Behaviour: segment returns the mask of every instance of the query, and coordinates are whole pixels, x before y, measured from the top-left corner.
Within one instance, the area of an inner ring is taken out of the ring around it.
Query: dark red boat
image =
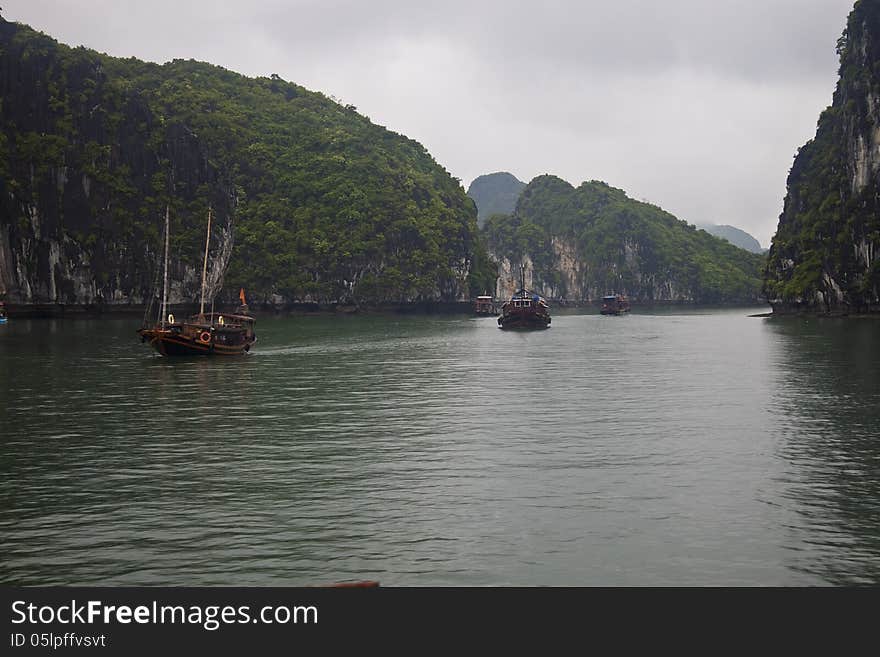
[[[626,295],[614,294],[603,297],[603,304],[600,313],[604,315],[619,315],[630,311],[630,304]]]
[[[493,297],[488,295],[482,295],[476,297],[474,304],[474,314],[481,316],[494,316],[498,314],[496,306]]]
[[[501,314],[497,321],[500,329],[547,329],[551,322],[548,305],[543,297],[526,289],[523,270],[520,289],[512,295],[511,299],[502,305]]]
[[[502,312],[498,320],[499,327],[503,329],[548,329],[551,322],[549,307],[543,298],[525,289],[521,289],[514,294],[511,299],[502,306]]]

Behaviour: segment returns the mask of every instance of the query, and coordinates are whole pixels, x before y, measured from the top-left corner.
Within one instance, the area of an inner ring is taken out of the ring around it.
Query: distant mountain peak
[[[710,234],[723,239],[738,247],[754,253],[763,253],[764,249],[758,240],[750,234],[734,226],[724,224],[720,225],[712,224],[700,224],[696,227],[703,230]]]
[[[472,181],[466,194],[475,202],[478,212],[478,224],[482,226],[487,218],[495,214],[509,214],[513,212],[520,195],[526,184],[508,172],[496,172],[479,176]]]

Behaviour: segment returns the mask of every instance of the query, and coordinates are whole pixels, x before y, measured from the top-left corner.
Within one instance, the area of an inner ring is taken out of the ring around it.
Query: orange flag
[[[245,295],[243,287],[242,289],[241,287],[239,297],[242,305],[246,305]]]

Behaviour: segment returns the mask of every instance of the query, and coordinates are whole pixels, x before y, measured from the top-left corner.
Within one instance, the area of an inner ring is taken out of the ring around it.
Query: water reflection
[[[797,515],[788,526],[789,537],[787,541],[792,567],[835,584],[880,583],[880,323],[870,319],[848,320],[792,318],[765,322],[779,349],[773,363],[778,378],[773,395],[772,409],[780,416],[775,430],[779,439],[778,452],[792,465],[783,481],[782,493]]]
[[[371,317],[262,319],[254,352],[243,359],[165,360],[138,342],[130,321],[12,322],[0,334],[0,421],[4,428],[0,461],[0,582],[28,584],[301,585],[348,579],[377,579],[387,584],[800,584],[878,582],[878,429],[880,422],[877,323],[765,321],[738,311],[668,312],[617,318],[561,312],[548,332],[515,334],[498,331],[492,318]]]

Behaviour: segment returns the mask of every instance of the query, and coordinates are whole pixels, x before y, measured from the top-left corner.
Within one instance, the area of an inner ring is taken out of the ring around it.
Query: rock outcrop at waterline
[[[212,206],[216,224],[210,248],[209,275],[223,300],[234,302],[242,286],[252,304],[305,302],[359,304],[466,300],[475,259],[480,257],[474,205],[457,182],[418,143],[372,123],[355,109],[276,77],[251,79],[205,63],[178,60],[162,65],[109,57],[84,48],[69,48],[27,27],[0,19],[0,289],[12,304],[137,305],[152,300],[162,263],[162,235],[166,205],[171,205],[171,302],[195,302],[199,296],[207,210]]]
[[[839,313],[880,311],[880,0],[860,0],[851,12],[846,29],[838,44],[840,59],[840,76],[831,106],[820,115],[815,138],[799,150],[789,175],[787,194],[776,234],[771,245],[764,286],[765,293],[776,312],[806,311]]]
[[[497,215],[490,218],[484,229],[490,252],[501,263],[497,296],[505,298],[517,284],[520,262],[526,265],[528,285],[546,297],[575,303],[596,301],[612,291],[642,302],[745,303],[759,301],[762,256],[749,253],[688,224],[655,206],[630,199],[623,191],[597,181],[584,183],[576,188],[556,176],[544,175],[532,180],[521,195],[513,216]]]

